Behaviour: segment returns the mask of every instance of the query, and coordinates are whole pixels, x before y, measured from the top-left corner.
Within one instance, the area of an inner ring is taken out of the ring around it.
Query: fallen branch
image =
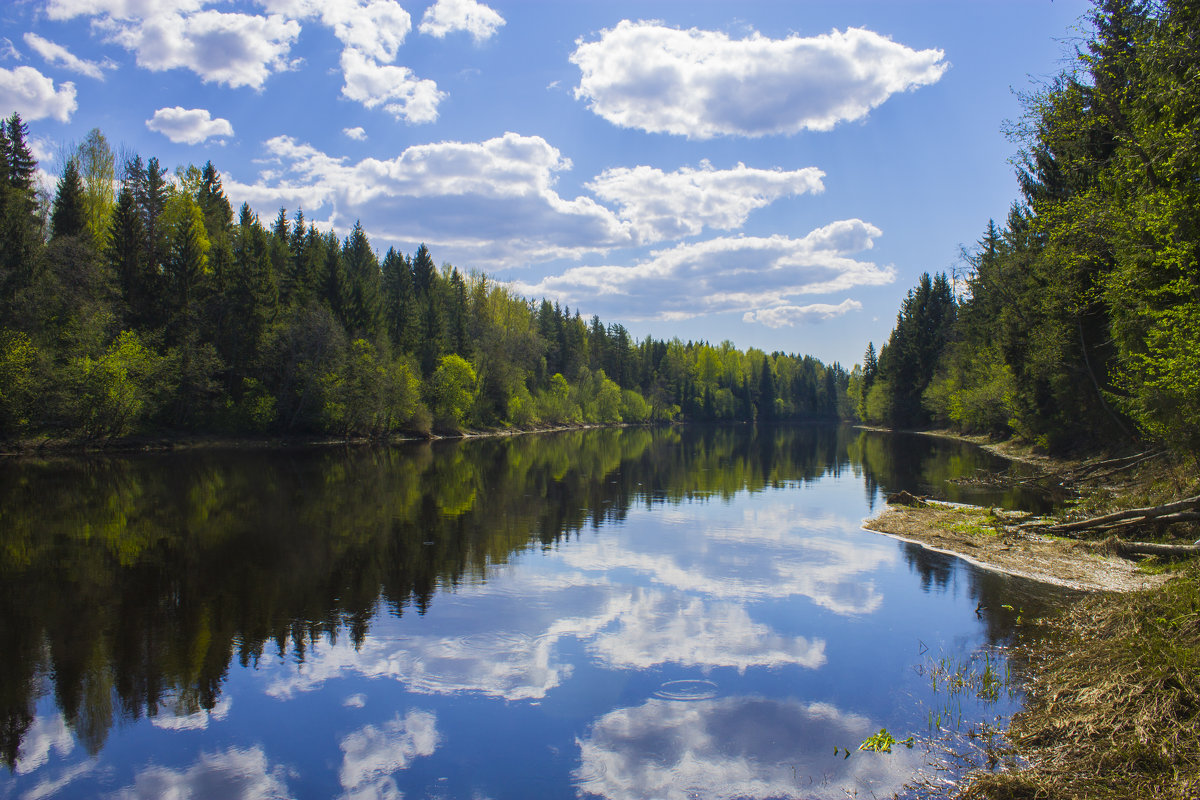
[[[1200,541],[1192,544],[1168,544],[1122,540],[1116,535],[1112,535],[1102,541],[1085,543],[1080,546],[1102,554],[1127,557],[1140,556],[1159,556],[1171,558],[1187,557],[1200,555]]]
[[[1113,527],[1112,523],[1117,523],[1126,520],[1135,520],[1134,524],[1156,519],[1164,522],[1177,520],[1164,518],[1178,513],[1200,508],[1200,495],[1189,498],[1153,507],[1132,509],[1092,518],[1050,526],[1047,530],[1054,533],[1060,533]]]
[[[1170,557],[1178,557],[1200,555],[1200,544],[1184,545],[1176,545],[1139,542],[1128,542],[1117,540],[1113,545],[1114,549],[1122,556],[1137,555],[1150,555]]]

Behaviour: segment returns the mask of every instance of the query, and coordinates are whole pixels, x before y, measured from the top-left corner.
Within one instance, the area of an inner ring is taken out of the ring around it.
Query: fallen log
[[[1178,545],[1135,541],[1125,541],[1114,535],[1102,541],[1085,544],[1089,549],[1105,554],[1129,557],[1142,555],[1174,558],[1200,555],[1200,541],[1192,544],[1182,544]]]
[[[1133,509],[1077,521],[1053,525],[1046,529],[1054,533],[1060,533],[1109,527],[1114,523],[1130,520],[1140,522],[1158,519],[1182,512],[1200,508],[1200,495],[1186,499],[1153,507]],[[1177,521],[1175,520],[1160,520],[1164,521]]]
[[[1118,553],[1123,556],[1134,555],[1152,555],[1170,557],[1176,557],[1200,555],[1200,544],[1184,545],[1175,545],[1140,542],[1127,542],[1119,541],[1115,546]]]

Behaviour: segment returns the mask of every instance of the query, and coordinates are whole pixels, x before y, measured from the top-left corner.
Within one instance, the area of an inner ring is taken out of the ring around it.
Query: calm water
[[[887,492],[905,488],[966,501],[1029,507],[1046,501],[1033,495],[974,494],[951,479],[1005,466],[981,451],[951,442],[825,427],[595,431],[370,449],[325,448],[0,462],[0,798],[96,797],[251,798],[812,798],[892,795],[926,765],[924,748],[842,754],[885,726],[897,739],[958,730],[1011,713],[1017,700],[1006,691],[947,690],[942,670],[1005,668],[999,648],[1012,641],[1016,621],[1063,597],[1047,587],[1002,577],[859,528]]]

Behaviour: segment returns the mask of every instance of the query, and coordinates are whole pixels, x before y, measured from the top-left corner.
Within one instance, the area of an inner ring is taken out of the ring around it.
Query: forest
[[[716,420],[836,419],[853,413],[847,371],[811,357],[738,349],[731,343],[634,340],[625,328],[547,301],[522,298],[486,275],[436,263],[424,244],[408,255],[390,248],[381,259],[359,224],[343,238],[281,208],[268,226],[245,204],[234,214],[214,164],[179,166],[172,175],[153,156],[116,155],[99,129],[69,150],[53,195],[38,189],[27,127],[14,112],[0,129],[0,438],[58,437],[85,441],[141,434],[308,435],[371,437],[489,428]]]
[[[1200,46],[1200,10],[1195,2],[1138,2],[1103,0],[1092,11],[1092,37],[1077,50],[1071,70],[1024,98],[1025,116],[1010,127],[1021,148],[1015,161],[1021,194],[1001,226],[989,221],[978,243],[964,253],[964,275],[925,275],[904,300],[891,335],[877,353],[870,343],[852,390],[861,417],[874,423],[906,427],[941,426],[964,432],[1017,435],[1054,453],[1159,441],[1181,453],[1200,453]]]

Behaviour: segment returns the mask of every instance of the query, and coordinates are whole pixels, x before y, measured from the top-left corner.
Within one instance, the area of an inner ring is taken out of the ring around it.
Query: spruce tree
[[[53,238],[77,236],[86,231],[86,222],[83,198],[83,189],[75,159],[69,158],[57,185],[51,218],[51,234]]]

